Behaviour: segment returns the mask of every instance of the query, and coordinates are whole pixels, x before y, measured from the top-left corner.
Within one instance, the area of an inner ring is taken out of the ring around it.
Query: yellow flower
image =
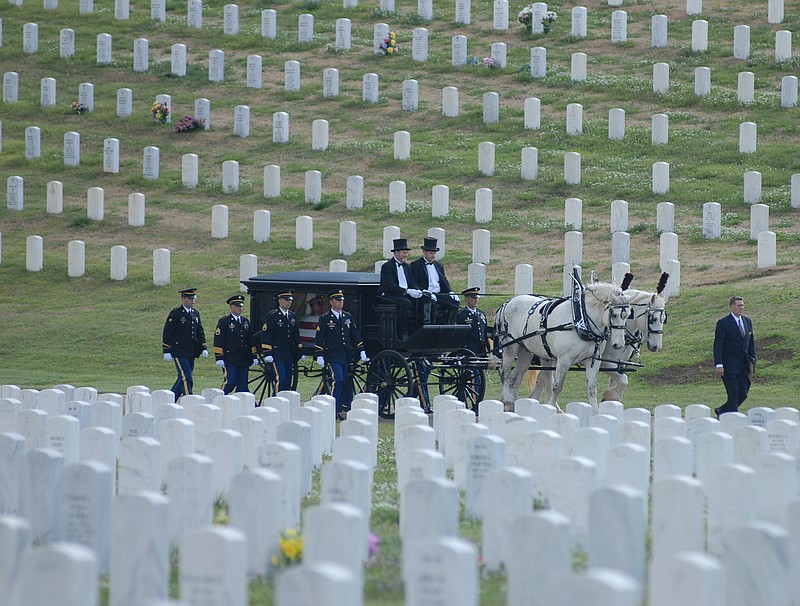
[[[394,48],[390,46],[390,47],[387,48],[387,52],[388,54],[392,54],[394,52]]]

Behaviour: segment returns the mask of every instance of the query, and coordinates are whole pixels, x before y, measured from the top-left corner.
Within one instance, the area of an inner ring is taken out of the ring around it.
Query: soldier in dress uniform
[[[245,297],[240,294],[229,297],[226,302],[230,307],[230,313],[220,318],[217,324],[214,335],[214,353],[217,365],[222,369],[223,375],[222,389],[226,395],[233,391],[240,392],[248,391],[249,368],[254,361],[252,339],[249,320],[242,315]]]
[[[162,347],[164,359],[168,361],[174,361],[177,371],[177,379],[172,388],[176,401],[183,395],[192,395],[194,359],[201,357],[208,357],[205,334],[201,321],[199,312],[194,309],[197,295],[197,288],[187,288],[179,291],[181,295],[181,305],[171,310],[166,320],[162,333]]]
[[[336,401],[337,415],[341,420],[352,401],[353,393],[345,393],[344,386],[349,364],[358,352],[362,361],[369,362],[364,348],[359,331],[351,314],[343,310],[345,297],[341,289],[328,294],[331,310],[319,318],[315,341],[316,361],[328,374],[331,384],[331,393]]]
[[[467,325],[471,327],[471,331],[467,340],[463,346],[477,355],[485,355],[492,349],[487,336],[487,319],[485,313],[477,308],[479,297],[479,287],[465,288],[461,293],[465,298],[465,307],[460,310],[456,318],[456,325]],[[482,377],[479,369],[473,369],[474,391],[479,392],[481,388]]]
[[[267,315],[261,331],[261,349],[267,363],[272,365],[277,379],[276,392],[293,389],[292,380],[296,363],[303,358],[302,351],[302,345],[296,316],[290,309],[293,299],[293,290],[286,290],[277,294],[278,308],[271,310]]]

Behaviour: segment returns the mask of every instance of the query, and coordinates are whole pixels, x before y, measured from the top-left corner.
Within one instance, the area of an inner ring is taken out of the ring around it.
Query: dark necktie
[[[742,320],[737,320],[738,328],[739,328],[740,336],[743,337],[745,336],[745,333]]]
[[[435,264],[432,262],[426,262],[426,266],[431,266]]]

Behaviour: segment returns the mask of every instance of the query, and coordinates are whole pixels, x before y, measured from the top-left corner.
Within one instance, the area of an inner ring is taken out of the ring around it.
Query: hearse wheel
[[[447,365],[438,367],[439,377],[439,394],[452,394],[460,401],[464,402],[468,409],[477,412],[479,402],[484,398],[486,387],[486,374],[483,368],[470,365],[470,359],[475,357],[474,353],[467,349],[460,349],[448,355]]]
[[[366,391],[377,394],[379,399],[379,416],[386,419],[393,419],[395,415],[395,409],[394,404],[397,398],[408,396],[413,386],[413,374],[408,364],[402,355],[393,350],[385,350],[378,353],[372,360],[367,371],[366,386]]]

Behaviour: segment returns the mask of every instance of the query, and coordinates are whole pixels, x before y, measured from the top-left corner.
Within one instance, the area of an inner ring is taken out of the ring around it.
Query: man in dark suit
[[[225,394],[248,391],[249,368],[254,359],[253,346],[249,320],[242,315],[245,297],[240,294],[229,297],[226,301],[230,308],[230,313],[219,318],[214,334],[214,353],[217,365],[223,370],[223,380],[221,388]]]
[[[459,298],[452,290],[451,286],[446,276],[443,264],[436,259],[436,254],[439,250],[437,238],[425,237],[422,247],[423,256],[410,263],[412,277],[420,289],[433,295],[430,299],[423,298],[423,324],[453,324],[459,308]],[[437,322],[439,314],[443,317]]]
[[[177,372],[177,379],[172,388],[176,402],[182,395],[192,395],[194,359],[201,357],[208,357],[205,335],[199,312],[193,308],[196,301],[197,288],[181,289],[181,305],[171,310],[162,331],[162,350],[165,361],[174,361]]]
[[[727,401],[722,406],[715,409],[717,417],[728,412],[736,412],[747,397],[751,382],[751,374],[755,366],[756,355],[752,322],[750,318],[743,315],[744,303],[742,297],[734,296],[729,300],[730,313],[716,323],[714,347],[715,376],[722,378],[727,394]]]
[[[278,308],[270,310],[261,329],[261,350],[265,357],[265,362],[272,365],[277,379],[276,392],[293,389],[292,380],[296,363],[302,358],[302,345],[296,316],[290,309],[294,299],[292,290],[285,290],[276,295]]]
[[[316,360],[326,373],[330,384],[331,395],[335,398],[337,415],[341,420],[349,408],[354,394],[345,392],[345,381],[349,365],[353,360],[357,351],[365,364],[368,360],[359,331],[351,314],[343,310],[345,296],[340,289],[329,294],[330,311],[320,316],[317,328],[315,344]]]
[[[410,249],[405,238],[393,239],[392,257],[382,265],[380,273],[380,284],[379,291],[382,297],[391,301],[398,306],[398,318],[397,327],[399,339],[404,340],[408,338],[408,319],[411,315],[412,309],[412,299],[422,298],[423,294],[414,280],[409,265],[406,261]]]

